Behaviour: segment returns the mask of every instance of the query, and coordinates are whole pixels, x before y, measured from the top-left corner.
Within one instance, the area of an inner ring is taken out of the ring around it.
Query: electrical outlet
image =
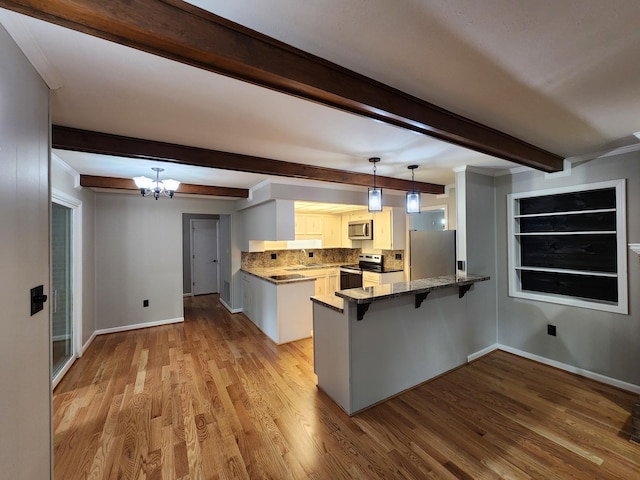
[[[551,336],[556,336],[556,326],[554,325],[548,324],[547,327],[547,334]]]
[[[313,258],[314,256],[314,252],[308,252],[308,256],[309,258]]]
[[[147,299],[143,300],[143,307],[149,307],[149,301],[150,300]]]
[[[273,260],[277,259],[277,254],[275,253],[271,253],[271,259]]]
[[[402,260],[402,254],[400,253],[396,253],[395,256],[395,260]]]
[[[466,262],[463,260],[458,260],[457,263],[457,269],[463,271],[467,270],[466,269]]]

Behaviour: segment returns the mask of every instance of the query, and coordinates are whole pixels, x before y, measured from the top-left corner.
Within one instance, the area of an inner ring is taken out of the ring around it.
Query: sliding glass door
[[[73,246],[72,242],[73,234],[72,228],[73,210],[65,206],[52,202],[51,232],[52,250],[52,279],[51,298],[52,324],[52,372],[54,383],[56,379],[74,357],[73,344],[73,323],[72,272]]]

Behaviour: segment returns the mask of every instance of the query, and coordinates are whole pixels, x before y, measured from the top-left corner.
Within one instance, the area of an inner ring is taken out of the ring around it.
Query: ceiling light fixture
[[[380,161],[380,157],[373,157],[369,159],[369,162],[373,163],[373,187],[368,188],[368,212],[378,212],[382,211],[382,189],[376,187],[376,164]]]
[[[420,203],[421,199],[421,194],[415,190],[414,171],[419,165],[411,165],[407,167],[412,171],[412,182],[411,191],[406,193],[406,213],[411,214],[420,213],[421,209]]]
[[[152,193],[156,201],[161,193],[170,198],[173,198],[175,192],[179,186],[180,182],[172,179],[168,179],[163,181],[159,181],[159,173],[165,170],[162,168],[156,167],[152,167],[152,170],[156,172],[156,180],[142,176],[133,178],[135,183],[143,197],[150,196]]]

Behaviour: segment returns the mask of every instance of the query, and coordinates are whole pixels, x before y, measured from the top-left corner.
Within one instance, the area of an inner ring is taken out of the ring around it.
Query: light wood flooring
[[[83,357],[77,361],[54,391],[54,451],[56,480],[93,479],[350,479],[640,479],[640,446],[629,442],[631,408],[637,396],[502,352],[496,352],[351,418],[316,388],[311,339],[276,347],[242,314],[231,315],[217,302],[217,296],[186,298],[185,323],[98,336]]]

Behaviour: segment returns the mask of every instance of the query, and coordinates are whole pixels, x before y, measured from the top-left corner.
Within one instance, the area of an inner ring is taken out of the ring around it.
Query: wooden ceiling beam
[[[249,198],[249,189],[189,184],[181,183],[176,191],[177,194],[185,194],[214,196],[243,198]],[[108,177],[85,175],[80,175],[80,185],[84,187],[96,188],[133,190],[140,191],[133,180],[128,178]]]
[[[372,186],[373,178],[371,174],[357,173],[341,170],[238,154],[121,136],[54,125],[52,129],[52,148],[75,151],[132,158],[138,158],[243,172],[303,179],[362,186]],[[410,180],[399,179],[376,175],[376,186],[397,190],[410,190],[412,185]],[[423,193],[438,194],[444,193],[444,185],[415,181],[415,189]]]
[[[0,0],[0,6],[46,21],[190,65],[228,76],[421,133],[483,153],[548,172],[561,170],[563,158],[502,132],[458,115],[386,85],[178,0],[73,0]]]

